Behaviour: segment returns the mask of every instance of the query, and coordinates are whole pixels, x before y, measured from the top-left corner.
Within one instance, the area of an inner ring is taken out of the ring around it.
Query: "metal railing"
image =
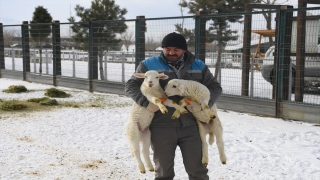
[[[187,36],[188,49],[207,64],[211,72],[216,75],[223,88],[223,94],[217,105],[222,108],[270,116],[315,122],[320,122],[320,76],[317,68],[320,67],[319,52],[306,52],[305,66],[301,67],[297,54],[291,51],[293,41],[297,47],[298,41],[294,41],[291,37],[297,38],[298,34],[294,34],[296,27],[285,22],[296,20],[297,12],[302,11],[309,14],[319,14],[320,8],[294,9],[290,8],[261,12],[248,12],[232,14],[214,15],[202,15],[183,17],[153,18],[145,18],[141,15],[134,20],[116,21],[103,21],[93,20],[89,22],[73,23],[62,23],[58,21],[48,24],[51,28],[51,32],[39,42],[35,41],[35,35],[30,36],[30,29],[36,30],[41,38],[41,25],[25,23],[18,25],[0,25],[0,77],[25,80],[35,82],[82,89],[92,91],[124,94],[124,84],[133,74],[137,65],[144,59],[161,53],[161,40],[167,34],[174,31],[178,31],[177,27],[182,26],[191,33]],[[320,16],[305,17],[306,29],[313,29],[306,34],[306,49],[311,49],[314,45],[315,36],[319,37]],[[212,25],[226,19],[226,17],[236,17],[241,19],[237,22],[228,22],[227,30],[235,37],[228,40],[228,36],[222,34],[220,38],[210,36],[218,33],[216,30],[208,34]],[[266,30],[267,24],[262,13],[270,13],[274,19],[271,23],[271,30],[275,30],[272,37],[260,37],[257,30]],[[121,33],[115,33],[114,38],[120,41],[109,41],[106,33],[100,28],[109,27],[117,28],[126,24],[126,30]],[[84,32],[88,32],[87,36],[77,36],[72,30],[73,25],[79,25]],[[128,43],[124,44],[123,34],[132,35],[131,39],[126,39]],[[251,24],[249,32],[243,21]],[[296,78],[303,78],[303,87],[297,87],[302,83]],[[318,25],[310,24],[309,20],[318,21]],[[273,53],[266,53],[274,47]],[[297,88],[301,88],[305,91],[296,91]],[[289,36],[291,42],[287,45]],[[250,16],[251,22],[246,18]]]

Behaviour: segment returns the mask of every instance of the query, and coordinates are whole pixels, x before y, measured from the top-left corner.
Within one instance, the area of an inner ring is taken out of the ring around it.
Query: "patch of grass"
[[[54,99],[45,99],[47,100],[40,101],[39,104],[42,105],[51,106],[58,105],[58,102]]]
[[[41,98],[32,98],[27,100],[27,102],[33,102],[38,103],[42,101],[44,101],[49,99],[51,98],[45,97]]]
[[[101,105],[95,104],[90,104],[89,107],[101,107]]]
[[[62,106],[66,107],[79,108],[79,105],[77,103],[71,102],[65,102],[67,103],[63,103]]]
[[[78,102],[78,101],[74,102],[74,101],[69,102],[65,101],[59,103],[54,99],[49,98],[51,97],[44,96],[40,98],[33,98],[26,100],[10,100],[0,99],[0,119],[4,117],[8,114],[17,114],[22,117],[28,115],[33,112],[49,111],[53,109],[64,107],[81,108],[119,108],[133,105],[132,102],[117,102],[117,96],[112,96],[96,94],[93,97],[85,98]],[[64,92],[57,90],[59,97],[62,95],[64,97],[68,97],[71,95]],[[56,89],[52,88],[47,90],[46,95],[51,93],[52,91],[56,91]],[[44,91],[42,90],[30,90],[32,91]],[[78,93],[78,90],[73,92]]]
[[[3,92],[10,93],[17,93],[26,92],[28,91],[26,87],[22,85],[12,85],[7,89],[3,90]]]
[[[63,98],[70,97],[71,95],[66,93],[63,91],[59,90],[55,88],[49,88],[51,89],[47,89],[45,95],[45,96],[59,98]]]
[[[49,111],[55,107],[59,106],[59,105],[55,99],[45,98],[33,98],[35,99],[27,100],[4,100],[0,101],[0,115],[11,114],[22,113],[26,113],[28,114],[32,112],[47,111]]]
[[[44,105],[49,106],[58,105],[58,103],[55,99],[51,99],[47,97],[42,97],[44,98],[32,98],[27,100],[27,102],[33,102],[41,104],[39,105]]]
[[[0,105],[0,109],[4,111],[10,111],[21,110],[27,108],[27,107],[24,103],[14,100],[9,100],[7,101],[1,101]]]

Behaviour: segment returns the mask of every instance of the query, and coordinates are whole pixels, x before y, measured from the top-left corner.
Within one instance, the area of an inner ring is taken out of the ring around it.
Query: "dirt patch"
[[[99,168],[100,165],[107,163],[105,160],[92,160],[91,162],[83,164],[79,166],[80,168],[89,169],[95,169]]]
[[[45,173],[38,171],[33,171],[25,173],[29,176],[41,176]]]
[[[19,138],[16,140],[23,141],[30,143],[34,142],[35,141],[31,138],[26,136]]]

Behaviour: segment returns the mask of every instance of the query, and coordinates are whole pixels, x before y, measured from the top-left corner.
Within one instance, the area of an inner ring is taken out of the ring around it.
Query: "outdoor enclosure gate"
[[[244,13],[206,15],[200,12],[193,16],[158,18],[147,18],[140,16],[133,20],[113,21],[100,21],[92,18],[90,22],[64,23],[57,21],[47,24],[30,24],[26,21],[18,25],[0,25],[0,77],[86,90],[93,92],[100,92],[124,94],[124,84],[133,74],[137,65],[143,60],[161,53],[161,40],[167,33],[178,32],[183,34],[187,37],[188,50],[206,63],[213,75],[217,77],[223,88],[223,94],[217,103],[219,108],[251,113],[260,115],[320,123],[320,19],[320,7],[294,9],[290,6],[267,6],[268,10],[257,12],[252,11],[257,8],[265,8],[248,4]],[[81,36],[73,31],[76,27],[87,34]],[[111,34],[109,32],[119,30],[119,33]],[[50,31],[42,31],[49,27]]]

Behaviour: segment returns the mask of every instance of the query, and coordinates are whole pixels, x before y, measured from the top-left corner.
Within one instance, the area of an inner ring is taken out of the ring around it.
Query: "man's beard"
[[[166,56],[167,60],[172,61],[176,61],[180,59],[181,58],[176,55],[168,55]]]

